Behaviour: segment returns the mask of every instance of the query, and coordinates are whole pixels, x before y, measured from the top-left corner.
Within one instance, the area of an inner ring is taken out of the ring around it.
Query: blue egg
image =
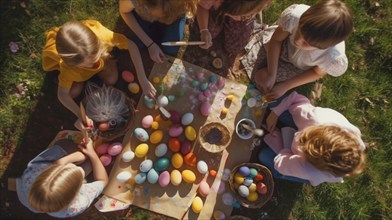
[[[143,184],[146,180],[146,175],[147,177],[146,173],[138,173],[135,177],[135,183],[138,184]]]
[[[154,169],[159,172],[162,171],[166,170],[170,164],[170,160],[168,158],[164,157],[162,158],[161,158],[157,161],[156,161],[154,165]]]
[[[253,178],[249,177],[246,177],[244,180],[243,185],[248,186],[252,184],[253,182]]]
[[[134,130],[134,134],[137,139],[143,142],[147,142],[145,141],[149,140],[149,136],[147,132],[142,128],[137,128]]]
[[[147,173],[147,171],[148,173],[150,169],[151,170],[153,163],[151,160],[147,159],[148,160],[145,160],[141,163],[139,167],[141,172]]]
[[[150,169],[147,175],[147,179],[149,183],[153,184],[157,183],[158,179],[159,179],[159,175],[157,171],[154,169]]]
[[[203,91],[207,89],[208,87],[208,83],[203,83],[201,84],[200,85],[200,89]]]
[[[210,78],[210,82],[212,83],[216,83],[217,79],[218,78],[214,75],[213,74]]]
[[[240,167],[238,171],[241,175],[245,177],[249,175],[250,174],[250,170],[247,166],[243,166],[241,167]]]

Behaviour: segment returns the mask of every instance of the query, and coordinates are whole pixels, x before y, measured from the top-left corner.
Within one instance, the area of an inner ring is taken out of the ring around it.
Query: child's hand
[[[273,136],[274,134],[273,130],[274,132],[277,123],[278,117],[273,111],[271,111],[267,118],[266,123],[268,132],[269,131]]]
[[[145,82],[141,82],[141,86],[143,91],[143,93],[152,98],[154,98],[156,96],[156,92],[157,92],[154,86],[147,80]]]
[[[94,149],[93,145],[93,141],[89,138],[88,140],[84,140],[84,138],[82,141],[78,146],[82,153],[84,154],[90,158],[94,156],[98,156],[97,155]]]
[[[148,49],[150,57],[154,62],[159,63],[163,63],[164,59],[165,61],[165,56],[160,47],[155,43],[153,43]]]
[[[210,32],[206,29],[206,30],[201,31],[200,36],[201,41],[204,41],[205,43],[204,45],[200,45],[201,48],[206,49],[210,48],[211,47],[213,43],[212,42],[212,37]]]
[[[286,93],[288,89],[286,87],[284,83],[277,83],[265,96],[267,100],[274,100],[280,97]]]

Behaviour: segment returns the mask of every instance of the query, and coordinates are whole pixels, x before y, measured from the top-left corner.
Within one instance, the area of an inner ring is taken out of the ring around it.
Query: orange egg
[[[192,166],[196,166],[197,160],[196,155],[191,152],[187,154],[184,158],[185,165],[186,164]]]
[[[170,138],[168,142],[169,149],[173,152],[179,152],[181,147],[180,141],[176,138]]]
[[[215,177],[217,174],[218,173],[214,170],[212,168],[209,172],[209,174],[213,177]]]
[[[109,123],[107,122],[101,122],[98,127],[99,130],[102,131],[107,131],[109,128]]]

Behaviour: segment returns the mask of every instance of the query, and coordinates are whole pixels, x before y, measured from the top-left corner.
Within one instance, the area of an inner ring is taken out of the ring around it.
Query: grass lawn
[[[322,80],[323,90],[317,105],[336,109],[345,115],[350,121],[361,129],[365,141],[368,145],[367,167],[363,173],[357,177],[347,178],[344,184],[323,184],[317,187],[295,185],[285,182],[276,184],[277,198],[270,202],[267,217],[279,219],[285,218],[296,219],[392,219],[392,146],[392,99],[392,39],[392,0],[347,0],[354,13],[355,30],[347,42],[346,49],[350,64],[347,73],[337,78],[327,77]],[[118,4],[116,0],[6,0],[0,2],[0,162],[1,191],[6,187],[6,170],[13,170],[8,166],[15,152],[27,147],[22,144],[26,134],[28,123],[39,99],[44,96],[46,76],[41,67],[41,50],[45,41],[44,32],[53,26],[58,26],[69,20],[96,19],[109,28],[113,28],[118,17]],[[277,1],[263,13],[264,23],[271,24],[276,20],[282,10],[294,3],[304,3],[311,4],[316,1],[303,1],[283,0]],[[10,50],[10,42],[15,42],[19,49],[15,53]],[[1,217],[8,203],[1,199]],[[148,218],[148,214],[141,214],[139,219]],[[19,164],[23,169],[27,164]]]

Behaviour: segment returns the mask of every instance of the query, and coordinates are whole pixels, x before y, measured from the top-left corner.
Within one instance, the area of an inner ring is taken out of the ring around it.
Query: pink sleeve
[[[312,186],[316,186],[324,182],[337,182],[342,183],[344,178],[339,177],[335,177],[327,172],[321,171],[306,161],[306,159],[300,155],[293,155],[290,149],[282,149],[279,153],[274,159],[274,165],[276,170],[280,173],[284,175],[297,177],[303,179],[309,180]]]
[[[309,99],[302,95],[294,91],[288,96],[284,98],[278,106],[274,107],[271,109],[277,116],[281,115],[284,111],[293,109],[300,105],[310,103]]]
[[[203,8],[209,10],[214,6],[215,3],[216,5],[217,0],[199,0],[198,5]]]

